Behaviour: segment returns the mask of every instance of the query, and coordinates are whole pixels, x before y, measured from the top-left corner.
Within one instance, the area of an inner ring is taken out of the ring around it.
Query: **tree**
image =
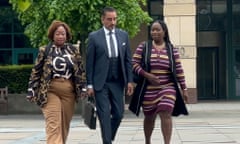
[[[48,41],[46,34],[47,30],[49,26],[53,20],[60,20],[66,22],[71,27],[74,37],[73,42],[80,38],[76,36],[80,34],[83,40],[87,37],[88,33],[101,27],[100,14],[100,10],[106,6],[111,6],[117,9],[118,13],[118,27],[119,27],[127,31],[131,37],[135,36],[139,30],[140,25],[143,23],[147,23],[151,21],[151,19],[148,14],[141,7],[146,5],[146,0],[8,0],[12,5],[14,10],[18,13],[18,17],[19,19],[25,27],[25,33],[30,39],[31,43],[35,48],[44,44]]]

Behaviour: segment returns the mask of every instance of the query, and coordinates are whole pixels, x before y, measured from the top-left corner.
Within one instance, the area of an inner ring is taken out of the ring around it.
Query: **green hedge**
[[[28,82],[33,65],[10,65],[8,66],[0,66],[0,87],[3,87],[8,86],[9,92],[10,93],[26,93],[27,91]]]

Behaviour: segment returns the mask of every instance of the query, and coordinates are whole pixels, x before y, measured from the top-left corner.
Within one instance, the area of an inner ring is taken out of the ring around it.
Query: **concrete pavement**
[[[240,102],[200,102],[196,104],[188,104],[187,106],[191,115],[187,116],[173,117],[173,125],[172,144],[240,144]],[[45,144],[44,121],[42,115],[0,115],[0,144]],[[127,110],[125,116],[122,122],[115,140],[113,144],[144,144],[143,124],[142,126],[143,119],[143,115],[137,118]],[[82,117],[78,115],[75,115],[72,122],[67,144],[101,144],[101,137],[99,125],[97,123],[97,130],[90,130],[84,125]],[[158,118],[152,138],[152,144],[163,144],[163,140],[160,128],[160,119]]]

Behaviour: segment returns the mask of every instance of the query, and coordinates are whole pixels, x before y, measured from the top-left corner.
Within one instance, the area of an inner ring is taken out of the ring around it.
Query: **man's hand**
[[[133,93],[134,88],[133,83],[128,83],[126,90],[126,94],[127,96],[131,96]]]
[[[87,88],[87,96],[95,96],[95,94],[93,88]]]

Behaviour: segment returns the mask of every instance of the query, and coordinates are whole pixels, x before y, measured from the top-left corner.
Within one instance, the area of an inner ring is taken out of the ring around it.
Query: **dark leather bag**
[[[90,128],[88,129],[96,129],[96,124],[97,116],[96,112],[95,99],[92,97],[88,97],[87,101],[85,102],[84,109],[84,124]]]

